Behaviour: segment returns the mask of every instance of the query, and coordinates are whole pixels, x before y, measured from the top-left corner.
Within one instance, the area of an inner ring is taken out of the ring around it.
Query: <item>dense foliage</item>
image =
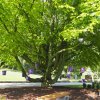
[[[43,75],[42,81],[46,83],[51,83],[56,82],[62,71],[64,67],[64,65],[87,66],[93,66],[99,65],[100,55],[100,45],[99,41],[100,33],[100,5],[99,7],[100,1],[98,0],[0,0],[0,54],[0,59],[10,65],[15,65],[20,68],[25,75],[26,78],[28,76],[27,75],[22,64],[21,59],[23,59],[32,66],[32,67]]]

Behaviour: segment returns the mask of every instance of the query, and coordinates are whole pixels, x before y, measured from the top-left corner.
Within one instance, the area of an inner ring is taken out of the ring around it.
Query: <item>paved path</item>
[[[0,88],[2,89],[7,88],[11,88],[24,87],[34,87],[32,86],[37,87],[41,87],[41,83],[39,82],[35,82],[37,83],[0,83]]]
[[[25,87],[41,87],[41,82],[37,82],[35,83],[0,83],[0,87],[1,89],[8,88],[12,88]],[[51,85],[54,86],[61,86],[74,85],[82,85],[84,83],[80,82],[58,82],[54,84]],[[91,83],[85,83],[88,84],[93,84]]]

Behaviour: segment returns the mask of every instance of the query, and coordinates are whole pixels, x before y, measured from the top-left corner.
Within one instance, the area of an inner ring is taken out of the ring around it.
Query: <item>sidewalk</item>
[[[41,87],[41,83],[39,82],[35,82],[37,83],[0,83],[0,89],[11,88],[26,87]]]
[[[20,83],[0,83],[0,89],[8,88],[12,88],[25,87],[41,87],[42,83],[41,85],[41,82],[29,83],[24,83],[18,82]],[[74,85],[82,85],[84,83],[80,82],[58,82],[54,84],[51,85],[54,86],[61,86]],[[91,83],[85,83],[88,84],[93,84]]]

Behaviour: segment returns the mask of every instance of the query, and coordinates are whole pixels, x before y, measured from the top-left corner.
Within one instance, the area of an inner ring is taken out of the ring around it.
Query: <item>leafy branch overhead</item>
[[[98,64],[99,66],[100,54],[100,45],[99,41],[100,37],[100,1],[98,0],[44,0],[0,0],[0,38],[1,36],[0,43],[0,59],[10,65],[14,65],[18,63],[18,66],[20,66],[20,70],[25,73],[25,71],[19,59],[17,58],[20,58],[26,61],[32,67],[37,71],[42,74],[43,78],[42,80],[48,83],[56,82],[61,73],[64,68],[65,65],[73,65],[78,66],[82,65],[87,66],[94,66]],[[39,63],[39,67],[35,67],[35,63]]]

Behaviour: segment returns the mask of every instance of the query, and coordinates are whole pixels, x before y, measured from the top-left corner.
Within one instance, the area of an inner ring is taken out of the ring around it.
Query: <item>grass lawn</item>
[[[22,73],[19,71],[17,71],[9,69],[0,69],[0,82],[4,82],[7,81],[5,82],[10,81],[26,81],[26,80],[23,76],[22,78]],[[70,79],[70,80],[66,78],[62,78],[61,80],[59,78],[58,81],[66,81],[69,82],[80,81],[80,79],[74,80],[76,79]],[[42,77],[40,75],[32,74],[28,75],[32,78],[37,78]],[[2,71],[4,71],[4,70],[8,71],[6,73],[6,75],[2,75]]]
[[[64,87],[66,88],[83,88],[83,85],[68,85],[66,86]]]
[[[0,82],[7,81],[26,81],[26,80],[23,76],[22,78],[22,73],[18,71],[14,71],[7,69],[0,69]],[[30,77],[35,78],[39,78],[41,76],[37,75],[33,75],[35,74],[31,75],[30,76]],[[4,71],[4,70],[8,71],[6,73],[6,75],[2,75],[2,71]]]

